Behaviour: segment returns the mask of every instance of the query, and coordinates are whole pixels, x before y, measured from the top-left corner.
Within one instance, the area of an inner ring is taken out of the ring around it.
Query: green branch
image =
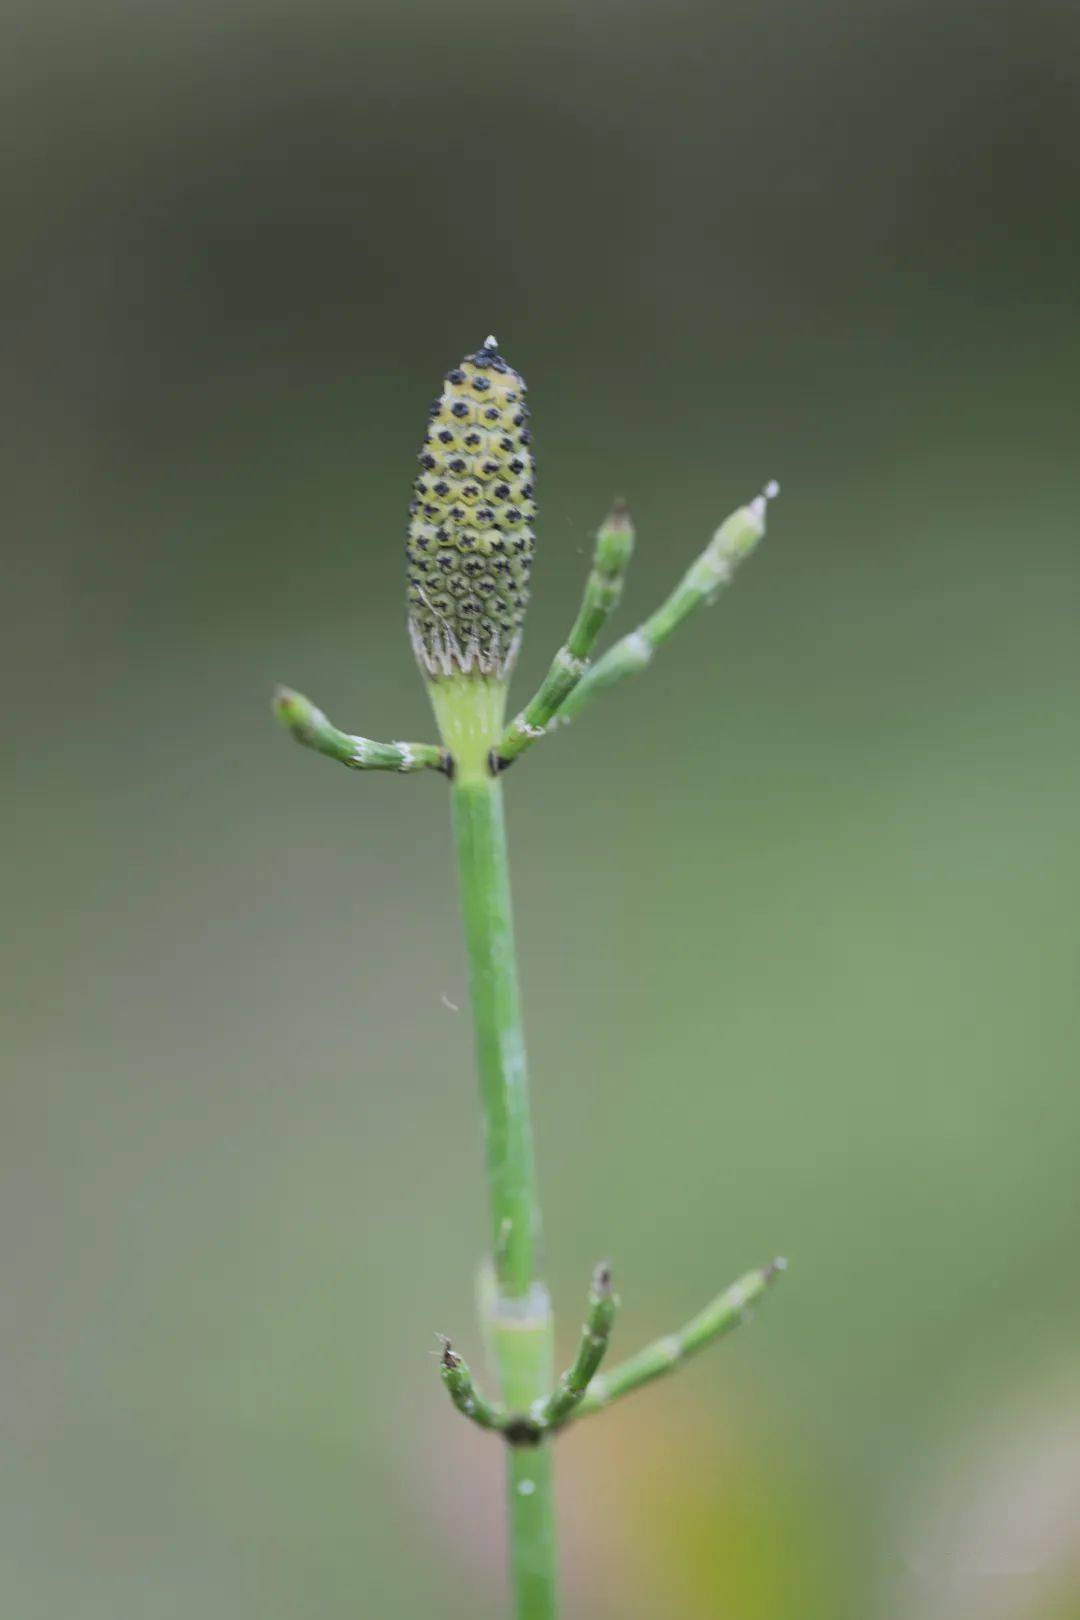
[[[274,699],[274,712],[296,741],[355,770],[384,770],[408,773],[426,769],[449,772],[448,755],[444,749],[435,745],[400,742],[382,743],[340,731],[331,724],[324,713],[303,695],[285,687],[278,687]]]
[[[440,1335],[442,1346],[440,1361],[441,1378],[455,1407],[477,1425],[485,1429],[502,1429],[505,1425],[505,1415],[502,1410],[486,1400],[474,1385],[469,1367],[453,1349],[449,1338]]]
[[[767,502],[778,493],[778,485],[770,484],[760,496],[727,518],[669,596],[650,617],[610,648],[573,687],[552,719],[555,726],[572,721],[597,695],[649,664],[657,650],[697,608],[713,602],[720,590],[730,582],[737,566],[753,550],[765,533]]]
[[[786,1267],[786,1260],[778,1258],[765,1267],[748,1273],[728,1288],[679,1330],[653,1342],[635,1355],[606,1373],[594,1378],[576,1409],[575,1416],[582,1417],[605,1408],[615,1400],[672,1371],[689,1357],[725,1335],[747,1319],[751,1307],[766,1291],[772,1282]]]
[[[580,1404],[597,1372],[608,1347],[618,1303],[613,1290],[611,1270],[607,1264],[601,1264],[595,1270],[588,1302],[588,1307],[575,1360],[561,1377],[555,1389],[545,1401],[537,1402],[532,1415],[543,1428],[553,1429],[566,1422]]]
[[[505,730],[495,750],[499,769],[504,769],[545,734],[553,717],[587,674],[589,657],[603,628],[620,599],[634,544],[634,531],[625,502],[617,501],[598,531],[592,567],[577,616],[565,643],[558,651],[547,674],[536,694]]]

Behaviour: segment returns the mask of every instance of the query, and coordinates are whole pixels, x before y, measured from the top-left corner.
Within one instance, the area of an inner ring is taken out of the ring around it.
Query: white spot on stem
[[[542,738],[546,733],[546,728],[542,726],[536,726],[529,723],[523,711],[517,715],[511,728],[524,738],[535,739]]]
[[[638,629],[628,634],[625,639],[625,645],[627,649],[641,665],[648,663],[653,654],[653,647],[644,634]]]

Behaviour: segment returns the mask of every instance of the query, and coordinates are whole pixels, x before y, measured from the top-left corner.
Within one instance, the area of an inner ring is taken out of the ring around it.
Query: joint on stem
[[[543,1426],[531,1417],[523,1414],[511,1414],[502,1422],[501,1429],[504,1438],[509,1446],[535,1448],[543,1442],[547,1432]]]

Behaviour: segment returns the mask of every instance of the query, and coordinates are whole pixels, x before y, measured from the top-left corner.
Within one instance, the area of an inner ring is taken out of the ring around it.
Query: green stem
[[[535,695],[504,732],[495,750],[500,768],[504,768],[545,734],[551,721],[587,673],[592,650],[604,626],[620,600],[625,574],[633,552],[634,532],[625,503],[617,501],[598,531],[593,562],[579,610],[565,644],[558,651],[547,675]]]
[[[275,694],[273,711],[298,742],[353,769],[362,770],[384,770],[408,773],[430,768],[446,773],[448,767],[447,751],[437,745],[401,742],[384,743],[342,732],[331,724],[326,715],[305,696],[286,687],[279,687]]]
[[[527,1296],[534,1281],[539,1225],[524,1045],[512,923],[505,824],[500,783],[490,776],[469,776],[460,768],[452,795],[462,911],[468,957],[489,1186],[492,1249],[499,1294],[518,1300]]]
[[[618,1302],[614,1293],[610,1266],[603,1262],[595,1270],[577,1353],[571,1366],[564,1372],[547,1400],[534,1409],[535,1418],[544,1428],[555,1428],[566,1422],[583,1399],[603,1360],[609,1344]]]
[[[501,785],[489,772],[486,747],[468,757],[456,749],[453,809],[463,920],[468,957],[485,1140],[494,1267],[485,1327],[498,1366],[503,1404],[512,1413],[526,1413],[547,1394],[552,1378],[552,1319],[547,1294],[538,1275],[539,1223],[525,1057],[511,911],[508,862]],[[555,1620],[557,1610],[552,1461],[548,1445],[509,1444],[508,1453],[508,1503],[512,1581],[518,1620]]]
[[[553,1451],[550,1442],[532,1443],[510,1444],[507,1459],[507,1510],[509,1525],[511,1581],[516,1620],[556,1620],[558,1609],[554,1508]],[[500,1371],[505,1402],[511,1410],[524,1413],[549,1390],[553,1375],[552,1317],[543,1286],[536,1285],[532,1305],[514,1316],[503,1311],[490,1317],[487,1325]]]
[[[626,677],[647,667],[657,650],[697,608],[710,603],[731,580],[736,567],[751,552],[765,533],[766,504],[778,491],[771,483],[761,495],[729,516],[668,597],[653,614],[615,644],[581,677],[565,698],[554,717],[554,725],[570,722],[598,695]]]
[[[555,1620],[558,1611],[554,1514],[553,1451],[549,1442],[532,1447],[520,1446],[509,1448],[507,1481],[511,1555],[511,1581],[517,1620]]]
[[[572,1416],[576,1418],[601,1410],[620,1397],[672,1371],[690,1356],[698,1352],[742,1323],[750,1313],[751,1308],[786,1267],[785,1259],[777,1258],[768,1265],[745,1275],[729,1287],[679,1330],[653,1342],[621,1364],[593,1379]]]
[[[492,1406],[475,1386],[470,1369],[461,1356],[454,1351],[450,1340],[442,1335],[441,1372],[442,1380],[456,1408],[482,1429],[503,1429],[505,1416],[500,1408]]]

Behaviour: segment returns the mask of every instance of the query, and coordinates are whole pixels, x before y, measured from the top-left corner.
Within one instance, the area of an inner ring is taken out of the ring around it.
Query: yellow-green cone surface
[[[499,353],[493,337],[447,374],[441,395],[432,406],[412,502],[407,546],[409,624],[414,650],[423,672],[432,679],[461,672],[505,678],[516,656],[529,589],[534,537],[533,463],[523,380]]]

